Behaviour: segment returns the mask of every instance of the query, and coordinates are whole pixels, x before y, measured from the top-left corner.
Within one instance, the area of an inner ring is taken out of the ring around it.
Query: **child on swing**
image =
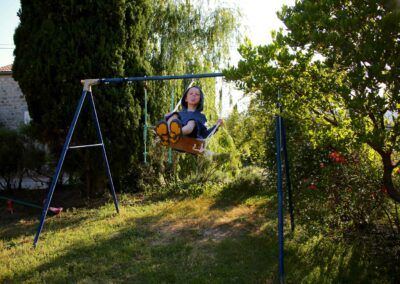
[[[207,129],[206,124],[207,120],[204,114],[202,113],[204,104],[204,95],[200,87],[196,86],[192,86],[186,90],[181,99],[182,110],[179,112],[172,112],[165,115],[165,120],[159,122],[156,126],[155,132],[160,139],[162,145],[167,146],[171,143],[174,144],[178,142],[182,136],[186,136],[201,139],[206,139],[215,128],[223,124],[223,120],[219,118],[217,123],[211,128]]]

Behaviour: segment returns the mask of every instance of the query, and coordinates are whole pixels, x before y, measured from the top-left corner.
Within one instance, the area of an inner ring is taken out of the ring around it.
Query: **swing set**
[[[40,206],[34,203],[29,202],[22,200],[9,197],[5,196],[0,196],[0,200],[5,200],[7,203],[7,211],[10,211],[8,212],[13,213],[14,211],[13,203],[19,204],[24,206],[38,209],[42,209],[42,206]],[[49,207],[49,211],[55,215],[61,213],[63,210],[63,208],[61,207]]]
[[[119,213],[119,206],[113,182],[107,155],[106,152],[101,130],[95,105],[94,97],[92,91],[92,86],[100,84],[117,84],[141,81],[174,80],[183,79],[190,79],[223,77],[223,73],[205,73],[203,74],[171,75],[167,76],[154,76],[134,77],[116,78],[88,79],[82,80],[83,88],[82,94],[77,107],[72,121],[54,174],[52,180],[42,212],[38,228],[34,239],[33,246],[36,247],[41,233],[43,229],[45,221],[55,189],[57,182],[59,178],[64,161],[69,150],[93,147],[101,147],[102,154],[106,169],[110,190],[117,213]],[[90,108],[96,131],[98,143],[94,144],[84,145],[70,146],[71,140],[84,103],[88,98]],[[203,140],[183,137],[182,142],[170,148],[181,151],[185,151],[194,154],[206,153],[206,145],[210,136]],[[147,122],[147,92],[145,88],[145,120],[144,135],[146,143],[148,127]],[[145,162],[147,162],[147,149],[145,144]]]
[[[92,147],[99,147],[101,148],[110,190],[117,214],[119,211],[119,206],[114,186],[107,156],[93,96],[92,90],[92,86],[100,84],[116,84],[140,81],[174,80],[207,78],[224,77],[223,73],[206,73],[202,74],[171,75],[163,76],[128,77],[120,78],[87,79],[82,80],[83,88],[81,96],[72,121],[59,159],[52,180],[42,212],[38,228],[34,239],[33,246],[36,247],[43,228],[53,195],[64,161],[69,150]],[[283,205],[283,168],[285,169],[290,218],[292,232],[294,229],[294,224],[292,198],[287,151],[286,146],[286,137],[283,119],[280,114],[281,110],[281,106],[277,103],[278,112],[276,116],[277,179],[278,207],[278,235],[279,257],[279,275],[280,283],[284,283],[284,263],[283,259],[284,255],[284,234],[283,230],[284,226]],[[95,125],[98,143],[86,145],[70,146],[71,140],[79,117],[84,103],[87,98],[89,101],[92,115]],[[219,125],[217,125],[212,133],[204,140],[186,137],[181,137],[181,142],[169,147],[175,150],[186,152],[197,155],[207,153],[207,146],[209,138],[213,135]],[[145,115],[144,138],[145,142],[144,149],[144,162],[147,163],[147,134],[149,126],[147,124],[147,91],[145,88]],[[278,102],[280,98],[280,94],[278,94]],[[174,109],[178,109],[179,103]],[[284,159],[284,166],[281,164]],[[172,101],[171,105],[173,105],[173,96]]]
[[[177,143],[169,143],[167,147],[169,148],[168,159],[169,163],[172,163],[172,155],[171,150],[175,150],[179,152],[189,153],[195,155],[203,155],[210,156],[214,154],[207,149],[211,137],[213,136],[220,126],[220,122],[218,122],[213,130],[209,134],[206,138],[203,139],[186,136],[182,136]],[[144,144],[145,149],[144,152],[144,162],[147,163],[147,154],[148,156],[147,147],[147,137],[148,129],[154,129],[154,126],[148,126],[147,101],[147,89],[145,86],[144,91],[145,96],[144,113]],[[180,98],[174,108],[174,92],[172,92],[171,97],[171,104],[170,113],[174,113],[178,111],[181,104]],[[187,90],[193,86],[194,80],[192,79],[191,83],[184,89]],[[162,146],[161,142],[157,138],[158,145]]]

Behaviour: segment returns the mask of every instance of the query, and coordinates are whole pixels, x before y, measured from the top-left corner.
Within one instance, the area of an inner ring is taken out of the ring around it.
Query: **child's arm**
[[[180,116],[178,112],[169,112],[171,113],[167,113],[164,117],[165,121],[167,121],[172,117],[175,115],[177,117],[174,117],[180,119]]]
[[[224,122],[222,118],[219,118],[216,124],[210,128],[208,130],[207,128],[207,133],[206,137],[207,137],[211,134],[213,134],[218,131],[218,128],[223,125]]]

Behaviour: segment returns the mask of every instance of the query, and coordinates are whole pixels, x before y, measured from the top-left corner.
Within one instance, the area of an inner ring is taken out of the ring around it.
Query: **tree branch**
[[[332,119],[328,117],[327,117],[322,113],[314,109],[311,109],[312,112],[320,116],[326,121],[336,127],[340,126],[339,125],[339,124],[336,119]]]
[[[372,112],[368,111],[368,116],[371,120],[376,128],[379,129],[379,126],[377,121],[376,118]]]

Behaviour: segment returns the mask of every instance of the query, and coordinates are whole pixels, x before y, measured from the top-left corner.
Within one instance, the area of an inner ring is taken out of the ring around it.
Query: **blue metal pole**
[[[202,78],[221,77],[225,76],[224,75],[223,73],[205,73],[201,74],[193,74],[177,75],[155,76],[132,77],[118,78],[106,78],[98,79],[98,83],[104,83],[108,84],[111,83],[120,83],[138,81],[144,81],[165,80],[186,79]]]
[[[93,97],[92,92],[89,92],[89,99],[92,109],[92,114],[95,122],[96,130],[99,142],[102,144],[102,152],[103,158],[105,162],[107,174],[109,182],[110,189],[113,199],[117,213],[119,213],[118,201],[117,198],[112,178],[108,160],[102,135],[101,132],[100,124],[99,123],[97,114]]]
[[[84,102],[87,94],[86,89],[82,93],[81,97],[76,110],[68,132],[66,140],[64,144],[63,149],[54,174],[52,181],[43,209],[38,229],[34,239],[33,246],[36,247],[38,241],[42,230],[44,225],[45,220],[51,201],[58,179],[69,147],[75,128],[78,119]]]
[[[174,88],[173,88],[171,96],[170,108],[170,112],[172,112],[174,109],[174,94],[175,96]],[[169,164],[172,164],[172,150],[170,147],[168,150],[168,160]]]
[[[144,159],[144,163],[147,164],[147,154],[148,156],[147,149],[147,136],[148,132],[147,119],[147,99],[148,101],[147,94],[147,89],[148,88],[144,87],[144,125],[143,131],[144,147],[144,153],[143,151]]]
[[[285,168],[286,182],[288,193],[288,201],[290,218],[291,226],[291,231],[293,232],[295,228],[294,217],[293,207],[292,194],[292,189],[290,175],[289,166],[289,162],[287,150],[286,131],[285,127],[284,120],[285,119],[281,118],[281,122],[282,140],[282,145],[284,156],[285,164]]]
[[[282,172],[281,149],[281,132],[282,134],[281,127],[282,127],[280,114],[276,115],[276,148],[277,170],[277,184],[278,206],[278,237],[279,259],[279,279],[280,283],[284,283],[284,239],[283,228],[284,224],[283,215],[283,201],[282,178]]]

